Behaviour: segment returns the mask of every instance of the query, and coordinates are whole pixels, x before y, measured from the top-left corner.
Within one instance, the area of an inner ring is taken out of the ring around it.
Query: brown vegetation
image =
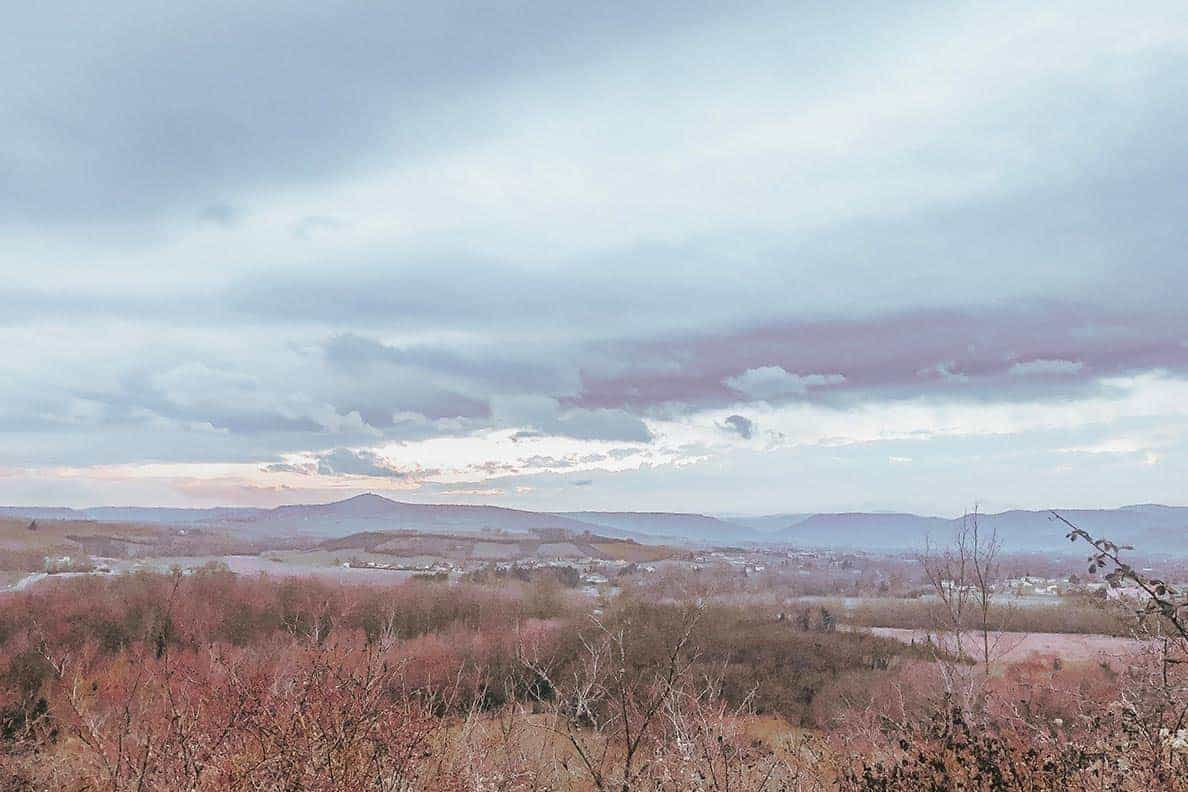
[[[1093,564],[1152,591],[1136,616],[1152,641],[1123,668],[1038,658],[989,670],[928,649],[838,628],[836,614],[818,605],[774,613],[687,595],[660,602],[627,593],[609,601],[591,601],[553,580],[504,578],[496,584],[412,582],[394,587],[347,587],[304,579],[241,578],[214,564],[191,574],[82,577],[0,597],[0,788],[30,790],[721,790],[1188,789],[1188,755],[1181,595],[1165,582],[1136,574],[1113,545],[1095,543]]]

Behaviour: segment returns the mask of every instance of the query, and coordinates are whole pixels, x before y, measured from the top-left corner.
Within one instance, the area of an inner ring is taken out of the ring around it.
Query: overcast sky
[[[474,502],[547,509],[614,508],[758,513],[874,509],[956,514],[969,507],[1109,506],[1140,502],[1188,504],[1188,3],[996,3],[992,4],[631,2],[369,3],[50,3],[9,8],[0,36],[0,496],[2,504],[274,505],[377,491],[406,500]]]

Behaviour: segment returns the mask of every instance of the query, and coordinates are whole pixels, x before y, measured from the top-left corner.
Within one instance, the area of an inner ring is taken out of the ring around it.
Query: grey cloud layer
[[[375,444],[500,427],[520,430],[522,437],[557,435],[590,440],[648,443],[652,438],[643,418],[754,401],[777,403],[806,400],[843,406],[872,400],[923,397],[964,400],[1062,399],[1101,388],[1103,379],[1154,370],[1188,375],[1188,320],[1175,315],[1113,316],[1093,306],[1045,304],[960,312],[916,312],[859,320],[784,323],[722,333],[558,347],[492,343],[488,348],[445,344],[394,345],[358,334],[325,336],[288,351],[274,342],[229,354],[216,350],[159,349],[155,361],[122,361],[117,349],[77,370],[11,380],[4,386],[5,460],[26,463],[41,456],[30,436],[44,436],[52,461],[64,461],[73,446],[82,460],[97,452],[106,460],[210,458],[219,448],[230,459],[266,458],[288,452]],[[92,439],[109,431],[126,431],[126,441],[97,450]],[[753,430],[748,423],[727,422],[744,439]]]
[[[319,456],[316,463],[316,470],[319,474],[333,476],[352,475],[401,479],[405,479],[413,475],[430,475],[436,471],[409,471],[400,469],[384,458],[372,452],[364,450],[358,451],[343,448],[339,448]]]
[[[723,420],[724,428],[728,431],[735,433],[744,439],[750,440],[754,435],[756,427],[754,422],[744,416],[736,414],[732,414]]]
[[[228,195],[262,185],[310,183],[379,158],[415,156],[481,135],[490,99],[483,91],[536,72],[573,66],[639,37],[657,36],[716,14],[715,4],[611,3],[527,3],[496,7],[450,2],[389,6],[339,2],[299,7],[281,3],[240,4],[217,2],[189,8],[125,0],[99,8],[90,3],[54,2],[13,8],[7,16],[1,85],[6,98],[0,117],[6,133],[0,164],[7,188],[0,191],[0,225],[33,224],[110,225],[127,230],[127,224],[189,208],[194,216],[206,215]]]
[[[1096,392],[1107,378],[1159,369],[1187,376],[1188,147],[1188,14],[1180,3],[1070,4],[1042,13],[1023,3],[987,10],[915,6],[685,3],[356,4],[29,4],[8,14],[0,75],[0,466],[157,461],[251,461],[288,474],[281,456],[303,452],[324,475],[406,475],[364,448],[506,428],[526,447],[548,435],[625,445],[655,443],[650,421],[720,408],[719,438],[737,443],[760,433],[745,404],[807,401],[834,406],[919,397],[945,401],[1058,400]]]
[[[778,403],[800,399],[840,404],[872,399],[929,396],[975,400],[1058,399],[1084,393],[1105,378],[1156,370],[1188,375],[1188,319],[1171,313],[1120,314],[1105,306],[1050,303],[965,311],[915,312],[866,319],[784,323],[713,335],[689,336],[621,345],[619,355],[633,364],[613,373],[585,372],[581,394],[572,402],[585,407],[647,409],[668,405],[719,406],[737,401],[762,400]]]

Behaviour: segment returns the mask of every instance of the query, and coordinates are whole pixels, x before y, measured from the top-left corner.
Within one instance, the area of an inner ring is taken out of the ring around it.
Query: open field
[[[1009,664],[1038,659],[1057,659],[1068,662],[1103,662],[1115,667],[1128,662],[1144,647],[1144,642],[1132,638],[1103,635],[1056,633],[1027,633],[994,631],[990,633],[993,656],[997,664]],[[935,642],[950,653],[956,649],[952,636],[934,631],[884,627],[863,628],[873,635],[890,638],[913,646]],[[980,648],[981,634],[968,632],[964,638],[966,654],[975,654]]]
[[[595,541],[590,544],[601,557],[616,560],[622,560],[632,563],[652,563],[662,560],[672,558],[677,554],[672,548],[661,545],[648,545],[626,542]]]
[[[1001,596],[992,602],[987,622],[999,631],[1021,633],[1077,633],[1127,636],[1131,629],[1123,612],[1105,601],[1075,597],[1038,599]],[[816,598],[823,607],[835,609],[847,623],[859,626],[916,630],[935,630],[938,624],[946,624],[940,604],[935,597],[927,596],[912,599],[854,598],[845,601]],[[966,618],[966,630],[975,627],[978,618],[971,607]]]
[[[279,562],[257,556],[228,556],[222,560],[232,572],[243,575],[256,575],[263,574],[277,578],[310,578],[344,584],[392,585],[406,581],[413,576],[414,572],[403,570],[353,568],[332,565],[320,566]]]
[[[61,556],[84,557],[115,546],[132,553],[151,547],[161,534],[161,528],[145,525],[98,523],[85,521],[59,521],[55,520],[37,521],[22,519],[0,519],[0,568],[10,571],[40,569],[45,556]]]

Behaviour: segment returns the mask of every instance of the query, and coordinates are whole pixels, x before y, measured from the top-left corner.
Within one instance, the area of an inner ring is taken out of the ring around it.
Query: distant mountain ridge
[[[808,546],[882,550],[895,550],[919,547],[930,537],[934,540],[946,541],[960,521],[902,513],[837,513],[833,514],[815,514],[769,537],[769,541],[777,539],[781,541]]]
[[[32,507],[0,506],[0,517],[108,522],[148,523],[189,525],[219,520],[250,520],[267,513],[267,509],[251,507],[186,508],[182,507],[92,507],[79,509],[67,507]]]
[[[944,544],[963,520],[902,513],[854,513],[782,514],[750,517],[668,512],[627,512],[579,511],[548,513],[484,505],[404,503],[370,493],[327,504],[288,505],[269,509],[245,507],[202,508],[104,507],[81,509],[50,507],[0,507],[0,517],[45,520],[79,520],[210,526],[261,537],[302,535],[326,538],[368,531],[412,531],[467,534],[496,532],[544,535],[551,533],[592,534],[634,539],[642,543],[733,544],[756,543],[825,548],[906,551],[918,549],[927,541]],[[1060,514],[1091,533],[1155,554],[1188,555],[1188,507],[1142,504],[1110,509],[1061,509]],[[1067,543],[1064,526],[1044,510],[1013,510],[977,516],[982,530],[995,532],[1007,550],[1082,552]]]
[[[802,522],[813,516],[813,513],[783,513],[778,514],[755,516],[724,514],[715,515],[717,518],[733,524],[739,525],[756,530],[768,535],[778,533]]]
[[[761,541],[767,537],[761,532],[742,524],[730,522],[702,514],[655,512],[614,512],[578,511],[557,513],[561,516],[596,526],[600,529],[609,529],[629,535],[674,538],[696,541],[739,542]]]
[[[438,532],[475,533],[498,531],[509,533],[540,533],[556,531],[578,534],[594,531],[595,526],[550,513],[535,512],[485,505],[417,504],[395,501],[373,494],[363,494],[345,500],[327,504],[282,506],[267,512],[251,521],[252,527],[267,533],[290,532],[329,536],[379,529]]]
[[[951,519],[903,513],[828,513],[811,515],[767,536],[768,540],[812,547],[882,550],[920,549],[926,542],[944,544],[970,515]],[[1131,545],[1145,553],[1179,555],[1188,555],[1188,507],[1145,504],[1108,509],[1056,509],[1062,516],[1096,536]],[[1065,526],[1054,518],[1050,510],[1011,510],[1003,512],[976,515],[981,530],[994,533],[1008,551],[1028,551],[1082,552],[1083,546],[1070,547]]]

